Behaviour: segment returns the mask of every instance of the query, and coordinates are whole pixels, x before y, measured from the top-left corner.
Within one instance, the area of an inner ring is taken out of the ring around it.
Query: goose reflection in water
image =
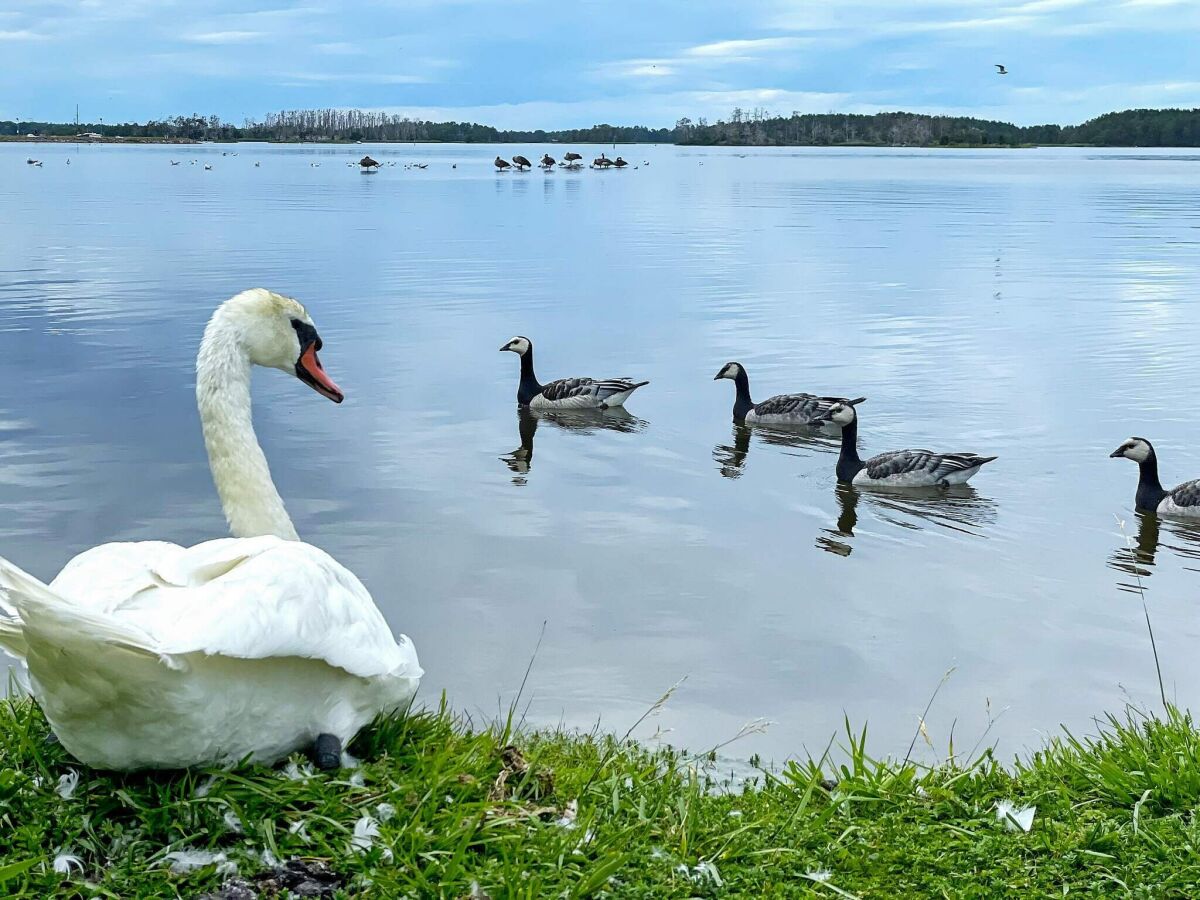
[[[1165,547],[1184,559],[1200,560],[1200,524],[1159,517],[1155,512],[1137,511],[1135,515],[1137,522],[1136,534],[1129,534],[1127,525],[1122,523],[1122,543],[1109,557],[1109,567],[1125,575],[1132,576],[1132,581],[1118,580],[1117,585],[1120,590],[1140,594],[1145,588],[1144,580],[1152,574],[1159,548]]]
[[[640,432],[649,422],[630,413],[622,407],[600,410],[557,411],[531,410],[525,407],[518,407],[517,412],[520,446],[500,458],[514,474],[512,482],[519,485],[525,484],[532,465],[534,449],[534,438],[540,423],[546,423],[554,427],[585,435],[592,434],[598,431],[615,431],[625,433]]]
[[[831,436],[820,429],[807,426],[786,427],[780,426],[749,426],[735,422],[732,428],[732,444],[719,443],[714,446],[712,456],[722,476],[733,479],[740,478],[744,471],[750,448],[752,435],[757,435],[761,443],[789,447],[804,447],[822,452],[837,453],[840,447],[839,438]]]
[[[825,528],[816,540],[816,547],[841,556],[849,556],[854,546],[848,539],[855,537],[854,530],[858,523],[859,500],[865,498],[867,505],[875,511],[880,520],[909,530],[920,530],[935,526],[970,536],[983,536],[983,529],[996,521],[997,509],[995,501],[981,495],[975,488],[968,484],[907,490],[903,493],[886,493],[878,491],[861,492],[850,484],[839,483],[835,489],[840,511],[835,528]]]

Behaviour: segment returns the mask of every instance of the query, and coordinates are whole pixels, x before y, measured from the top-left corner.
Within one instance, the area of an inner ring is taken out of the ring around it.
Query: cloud
[[[685,55],[707,59],[735,59],[742,60],[758,58],[763,54],[783,50],[791,50],[810,42],[806,39],[794,37],[771,37],[754,39],[733,39],[693,46],[684,51]]]
[[[0,42],[7,41],[17,42],[46,40],[48,36],[28,29],[20,29],[16,30],[0,30]]]
[[[201,44],[222,45],[238,44],[262,40],[269,36],[263,32],[251,31],[233,30],[229,31],[219,31],[196,33],[182,36],[184,41]]]

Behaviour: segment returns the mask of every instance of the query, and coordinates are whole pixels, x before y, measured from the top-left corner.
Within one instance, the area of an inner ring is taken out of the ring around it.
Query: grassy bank
[[[1173,710],[1154,720],[1135,713],[1109,721],[1099,739],[1059,738],[1029,759],[1001,767],[988,753],[968,764],[927,768],[868,758],[861,734],[846,738],[842,766],[792,765],[735,785],[717,781],[705,759],[601,736],[472,730],[443,710],[380,723],[352,748],[363,762],[334,776],[313,773],[299,757],[280,768],[122,776],[83,771],[51,740],[44,719],[28,700],[0,703],[0,897],[121,897],[270,896],[282,884],[307,896],[370,897],[793,897],[1200,896],[1200,736],[1189,715]],[[1023,831],[1019,807],[1036,808],[1031,828]],[[999,819],[996,806],[1005,800],[1019,808]],[[267,879],[278,860],[293,866]]]

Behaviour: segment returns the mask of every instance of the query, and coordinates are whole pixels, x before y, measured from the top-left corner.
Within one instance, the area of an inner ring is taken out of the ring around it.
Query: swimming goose
[[[212,475],[233,536],[186,548],[160,541],[104,544],[74,557],[48,586],[0,559],[0,646],[26,662],[34,695],[63,746],[85,764],[104,769],[174,768],[251,759],[268,764],[296,750],[311,748],[321,768],[337,767],[343,745],[378,713],[405,708],[423,675],[413,645],[404,635],[395,638],[361,581],[320,549],[300,541],[272,480],[252,425],[250,384],[253,365],[289,372],[325,397],[340,403],[344,397],[316,356],[322,344],[310,316],[297,301],[260,289],[242,292],[219,307],[207,325],[198,355],[196,396]]]
[[[805,393],[777,395],[756,404],[751,400],[747,372],[739,362],[728,362],[717,373],[713,380],[728,379],[734,381],[736,388],[733,419],[748,425],[761,424],[765,425],[808,426],[815,425],[833,405],[839,403],[853,405],[864,402],[866,398],[849,399],[834,397],[823,397]]]
[[[210,164],[205,164],[203,167],[205,171],[211,171],[214,167]]]
[[[521,375],[517,397],[518,404],[536,410],[563,410],[606,409],[622,407],[633,391],[650,382],[646,381],[634,382],[627,378],[617,378],[597,380],[590,378],[567,378],[553,381],[543,386],[534,375],[532,342],[527,337],[517,336],[498,349],[517,353],[521,359]]]
[[[1136,509],[1183,517],[1200,517],[1200,479],[1185,482],[1168,491],[1163,488],[1159,479],[1156,453],[1149,440],[1139,437],[1131,437],[1110,454],[1110,458],[1128,458],[1138,463],[1140,471],[1138,486],[1135,496]]]
[[[964,484],[984,465],[998,457],[982,457],[972,453],[938,453],[922,449],[899,450],[879,454],[865,461],[860,459],[857,447],[857,413],[854,403],[835,403],[821,418],[841,426],[841,448],[836,467],[838,481],[871,487],[912,488]]]
[[[180,165],[180,161],[170,160],[170,165],[172,166],[176,166]]]

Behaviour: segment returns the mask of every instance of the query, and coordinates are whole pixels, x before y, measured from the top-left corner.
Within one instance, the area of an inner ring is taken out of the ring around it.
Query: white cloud
[[[792,50],[809,42],[805,39],[794,37],[769,37],[771,38],[725,40],[691,47],[684,51],[685,55],[710,59],[754,59],[766,53],[782,50]]]
[[[0,30],[0,41],[34,41],[45,40],[48,36],[26,29],[19,29],[17,30]]]
[[[219,31],[196,33],[184,35],[182,39],[188,42],[201,44],[222,45],[237,44],[257,41],[267,37],[266,33],[254,31],[231,30],[229,31]]]

